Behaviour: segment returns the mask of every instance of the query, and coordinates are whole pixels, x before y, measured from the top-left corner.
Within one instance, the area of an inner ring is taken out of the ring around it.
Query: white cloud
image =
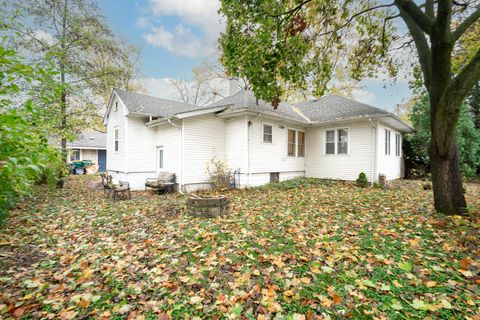
[[[211,52],[211,48],[202,43],[200,39],[192,33],[191,29],[188,28],[181,24],[179,24],[171,31],[166,30],[163,26],[155,27],[149,32],[143,35],[144,39],[150,44],[156,47],[165,49],[181,56],[190,57],[204,56]]]
[[[369,104],[374,105],[376,98],[375,94],[372,93],[362,89],[354,89],[352,92],[353,99],[357,100],[357,101]]]
[[[157,47],[166,49],[171,52],[182,56],[193,57],[206,57],[214,54],[218,54],[217,42],[220,32],[224,30],[225,25],[218,11],[220,4],[218,0],[150,0],[150,8],[151,16],[143,16],[137,20],[137,27],[148,29],[143,38],[150,44]],[[160,22],[162,17],[176,17],[181,21],[174,27],[168,27]]]
[[[33,36],[38,39],[45,42],[46,44],[51,45],[55,44],[56,41],[54,37],[49,33],[43,30],[39,29],[33,31]]]

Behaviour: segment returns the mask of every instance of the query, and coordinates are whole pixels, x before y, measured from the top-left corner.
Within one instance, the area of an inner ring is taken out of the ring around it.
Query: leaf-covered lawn
[[[75,177],[68,181],[66,189],[55,194],[44,193],[15,211],[0,231],[0,317],[38,318],[189,319],[193,318],[232,319],[275,319],[398,318],[480,318],[480,246],[479,231],[480,185],[469,184],[467,195],[473,214],[469,217],[440,217],[432,214],[432,191],[424,191],[420,182],[400,181],[392,190],[362,189],[351,184],[316,180],[298,180],[273,187],[228,192],[231,205],[228,217],[215,219],[195,218],[183,214],[184,197],[180,195],[159,196],[137,192],[132,200],[113,203],[103,197],[101,191],[91,190],[91,177]]]

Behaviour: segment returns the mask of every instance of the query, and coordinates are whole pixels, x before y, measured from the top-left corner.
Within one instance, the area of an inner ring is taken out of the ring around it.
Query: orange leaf
[[[464,269],[468,269],[470,266],[472,262],[472,260],[468,257],[466,258],[465,258],[459,261],[459,265]]]
[[[333,300],[334,304],[340,304],[342,303],[342,299],[341,298],[338,294],[334,293],[331,296]]]

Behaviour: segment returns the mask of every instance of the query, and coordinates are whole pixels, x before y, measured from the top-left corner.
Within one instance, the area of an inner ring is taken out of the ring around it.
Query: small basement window
[[[278,183],[279,181],[279,172],[274,172],[270,173],[270,183]]]
[[[273,141],[273,125],[263,124],[263,142],[266,143],[272,143]]]

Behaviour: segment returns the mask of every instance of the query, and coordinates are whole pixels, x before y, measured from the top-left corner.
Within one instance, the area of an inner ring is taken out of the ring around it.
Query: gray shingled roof
[[[130,113],[138,115],[160,117],[169,117],[180,113],[220,107],[225,107],[224,113],[227,114],[238,110],[246,110],[261,113],[267,115],[278,116],[295,121],[307,124],[312,123],[323,123],[336,121],[374,117],[391,116],[402,122],[392,114],[379,108],[363,103],[338,95],[331,95],[323,97],[319,99],[293,104],[282,102],[275,111],[271,104],[256,98],[253,92],[249,90],[241,90],[232,96],[226,97],[205,107],[194,106],[186,103],[178,102],[119,89],[115,89],[116,93],[120,96]]]
[[[385,115],[390,115],[390,113],[382,109],[341,96],[337,95],[329,95],[318,99],[294,104],[303,114],[313,122],[320,122],[320,123],[332,121],[345,120],[356,118],[360,118]]]
[[[94,149],[101,148],[106,148],[106,133],[102,132],[94,131],[88,131],[90,132],[85,132],[78,134],[77,139],[74,141],[67,144],[67,147],[72,148],[90,148]]]
[[[282,116],[282,117],[297,121],[308,123],[308,120],[298,112],[294,106],[284,102],[280,103],[277,109],[275,111],[272,105],[262,100],[256,99],[253,92],[249,90],[241,90],[233,95],[220,100],[209,105],[208,108],[226,106],[228,111],[247,109],[250,111],[263,113]]]
[[[131,114],[146,116],[162,117],[169,116],[179,113],[197,109],[199,107],[184,103],[150,96],[121,89],[114,89],[123,102],[126,107]]]

